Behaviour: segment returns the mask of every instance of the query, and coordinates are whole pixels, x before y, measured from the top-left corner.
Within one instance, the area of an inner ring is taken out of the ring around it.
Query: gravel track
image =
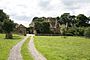
[[[38,52],[34,45],[34,40],[33,36],[35,35],[30,35],[31,37],[31,39],[29,43],[29,48],[28,48],[30,53],[31,53],[34,59],[35,60],[47,60],[42,54]]]
[[[27,35],[23,40],[18,43],[10,50],[10,54],[9,55],[8,60],[23,60],[20,52],[21,51],[21,47],[25,41],[30,35]]]

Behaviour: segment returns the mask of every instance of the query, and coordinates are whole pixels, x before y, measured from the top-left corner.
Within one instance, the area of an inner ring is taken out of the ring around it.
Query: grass
[[[7,60],[9,55],[10,49],[17,43],[21,40],[22,40],[23,36],[20,36],[15,34],[13,39],[7,39],[3,38],[5,37],[5,34],[0,34],[0,60]]]
[[[28,49],[28,44],[30,40],[30,36],[24,43],[21,49],[21,53],[23,57],[23,60],[33,60],[33,59]]]
[[[69,37],[71,36],[67,37],[65,37],[61,36],[63,37],[59,36],[36,36],[34,41],[35,45],[39,52],[40,51],[47,59],[48,60],[90,60],[90,39],[89,39],[82,37]]]

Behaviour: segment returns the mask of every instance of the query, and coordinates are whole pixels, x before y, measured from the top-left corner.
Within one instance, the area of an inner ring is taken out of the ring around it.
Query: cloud
[[[77,15],[80,13],[82,13],[88,16],[90,16],[90,8],[89,10],[90,6],[90,0],[0,0],[0,9],[3,9],[9,16],[10,14],[10,18],[16,22],[20,24],[21,23],[25,25],[26,26],[28,26],[32,20],[33,17],[38,16],[36,17],[46,16],[44,17],[53,16],[51,17],[59,16],[64,13],[66,12]]]
[[[39,3],[39,6],[43,8],[47,8],[50,4],[51,1],[49,0],[39,0],[38,5]]]

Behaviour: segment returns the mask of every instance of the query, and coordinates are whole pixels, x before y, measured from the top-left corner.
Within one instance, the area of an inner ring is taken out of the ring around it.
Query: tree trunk
[[[68,30],[68,23],[66,23],[66,30]]]
[[[13,37],[11,31],[10,33],[6,33],[6,34],[5,38],[8,39],[12,39]]]

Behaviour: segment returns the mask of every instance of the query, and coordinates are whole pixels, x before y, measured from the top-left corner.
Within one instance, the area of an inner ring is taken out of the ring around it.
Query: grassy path
[[[34,42],[35,42],[35,46],[38,50],[39,51],[48,59],[46,60],[90,60],[90,39],[85,38],[81,37],[70,37],[70,36],[63,38],[65,37],[57,36],[36,36]]]
[[[34,59],[35,60],[47,60],[43,55],[38,52],[34,45],[34,41],[32,40],[34,40],[33,35],[31,35],[31,39],[29,43],[29,50],[32,55]]]
[[[20,50],[21,52],[21,47],[25,41],[29,36],[28,34],[24,39],[17,44],[11,49],[10,54],[8,60],[23,60],[22,55],[21,57],[21,53]]]
[[[23,59],[24,60],[33,60],[33,58],[32,57],[30,52],[29,54],[28,46],[29,40],[30,42],[30,36],[24,43],[22,47],[21,48],[21,52]]]
[[[6,34],[0,34],[0,60],[7,60],[9,55],[10,49],[16,44],[20,41],[22,40],[23,36],[21,36],[14,34],[14,35],[13,39],[4,39],[5,35]]]

